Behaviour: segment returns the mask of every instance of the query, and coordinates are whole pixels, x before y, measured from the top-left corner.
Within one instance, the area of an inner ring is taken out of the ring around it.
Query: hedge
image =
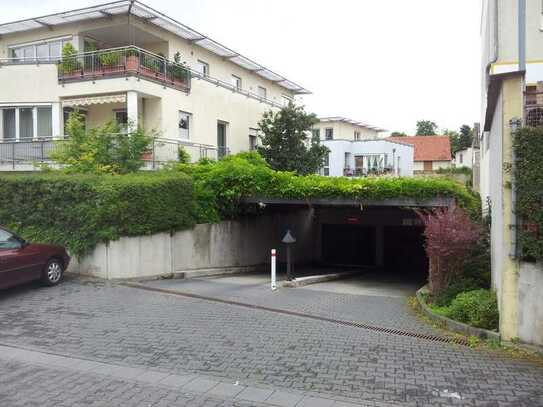
[[[516,154],[515,181],[517,196],[516,209],[521,225],[519,229],[519,248],[523,258],[543,260],[543,140],[543,128],[522,128],[514,133],[513,144],[514,150]]]
[[[39,174],[25,175],[7,175],[0,177],[0,223],[30,240],[60,244],[66,246],[73,255],[81,256],[90,251],[99,243],[117,239],[122,236],[132,236],[179,230],[192,227],[196,221],[196,216],[193,186],[190,177],[179,173],[144,173],[120,176],[104,175],[99,176],[87,175]]]
[[[421,201],[438,197],[451,197],[456,199],[459,204],[475,216],[480,215],[480,199],[464,186],[448,179],[435,177],[423,178],[372,177],[353,179],[342,177],[325,177],[316,175],[298,176],[293,173],[272,170],[257,153],[243,153],[235,156],[230,156],[218,162],[205,161],[196,165],[179,165],[178,169],[192,176],[198,189],[206,192],[206,204],[209,210],[209,199],[215,200],[213,206],[221,218],[236,217],[243,208],[239,205],[243,198],[254,197],[295,199],[328,198],[342,198],[370,200],[380,200],[392,198],[407,198]]]

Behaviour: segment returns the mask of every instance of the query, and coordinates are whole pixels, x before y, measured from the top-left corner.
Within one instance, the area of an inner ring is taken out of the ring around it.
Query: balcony
[[[355,168],[347,167],[344,168],[343,173],[345,177],[357,177],[378,176],[387,175],[393,173],[393,169],[390,165],[386,167],[374,167],[367,169],[368,168],[358,167]]]
[[[88,52],[62,58],[58,63],[58,79],[60,83],[87,81],[119,77],[133,76],[151,81],[188,93],[191,87],[191,71],[183,65],[168,60],[161,56],[134,46],[129,46]]]
[[[31,171],[39,169],[39,164],[53,165],[52,153],[64,148],[66,139],[40,138],[41,139],[17,140],[0,140],[0,171]],[[143,164],[142,169],[159,169],[168,163],[179,161],[179,151],[181,147],[189,154],[192,162],[202,159],[218,160],[230,154],[228,147],[219,147],[193,142],[161,138],[154,138],[148,150],[141,158]]]

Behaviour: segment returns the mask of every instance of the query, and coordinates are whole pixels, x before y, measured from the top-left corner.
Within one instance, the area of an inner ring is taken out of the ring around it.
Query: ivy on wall
[[[516,212],[520,222],[518,233],[518,242],[521,255],[526,260],[543,260],[543,128],[535,128],[527,127],[516,130],[513,140],[513,146],[516,156],[516,160],[514,172],[516,193],[517,193]]]

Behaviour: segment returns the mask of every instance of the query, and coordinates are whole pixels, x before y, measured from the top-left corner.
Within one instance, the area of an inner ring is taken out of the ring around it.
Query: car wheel
[[[50,259],[47,264],[45,268],[43,273],[42,280],[44,284],[49,286],[53,286],[57,284],[62,280],[63,276],[63,265],[61,261],[57,259]]]

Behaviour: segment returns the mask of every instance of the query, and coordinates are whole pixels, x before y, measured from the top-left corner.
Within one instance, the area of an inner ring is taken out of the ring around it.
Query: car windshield
[[[0,250],[5,249],[15,249],[20,247],[21,245],[20,240],[13,234],[7,231],[6,230],[0,229]]]

